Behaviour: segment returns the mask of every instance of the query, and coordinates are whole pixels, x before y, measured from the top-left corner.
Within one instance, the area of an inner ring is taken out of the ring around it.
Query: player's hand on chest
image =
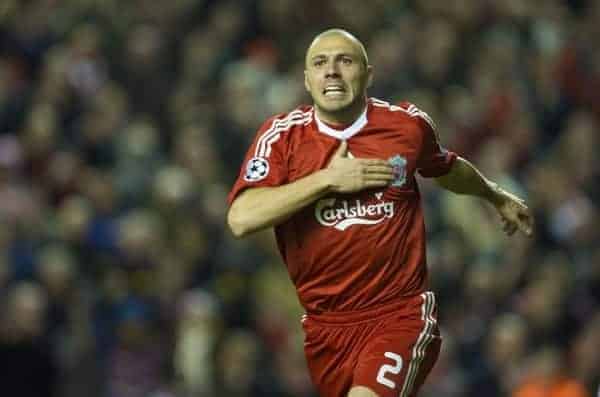
[[[383,161],[391,165],[397,178],[392,182],[397,187],[402,185],[402,180],[410,179],[414,171],[415,159],[411,150],[404,145],[388,140],[364,139],[360,137],[353,137],[347,141],[347,148],[343,158],[356,159],[355,163],[362,163],[362,167],[353,167],[354,172],[366,172],[370,171],[381,172],[382,168],[373,168],[365,170],[365,167],[375,166],[377,162]],[[328,167],[340,145],[341,140],[325,137],[326,138],[302,142],[296,146],[289,157],[289,176],[292,181],[317,171]],[[339,166],[345,162],[349,171],[351,161],[339,162]],[[378,167],[385,166],[381,163]]]

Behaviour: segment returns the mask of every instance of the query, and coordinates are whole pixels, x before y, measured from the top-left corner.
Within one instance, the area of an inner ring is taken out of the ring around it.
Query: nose
[[[329,62],[325,71],[325,77],[338,77],[340,76],[337,62]]]

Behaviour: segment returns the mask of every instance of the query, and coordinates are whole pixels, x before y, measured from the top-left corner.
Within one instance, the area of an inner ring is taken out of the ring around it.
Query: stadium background
[[[314,396],[304,365],[298,304],[269,232],[238,242],[224,229],[225,196],[237,173],[243,153],[259,124],[267,117],[309,101],[302,87],[303,54],[313,35],[328,27],[346,27],[366,43],[376,76],[371,95],[394,101],[407,98],[435,118],[444,145],[472,159],[487,175],[526,197],[538,220],[535,238],[505,237],[491,208],[476,200],[449,195],[422,181],[429,232],[429,257],[433,289],[438,293],[445,344],[442,355],[421,396],[582,396],[578,384],[596,396],[600,375],[599,125],[600,121],[600,1],[455,0],[451,1],[272,0],[234,1],[184,0],[2,0],[0,12],[0,394],[15,396],[165,397],[184,396]],[[563,386],[557,394],[539,390],[542,384]]]

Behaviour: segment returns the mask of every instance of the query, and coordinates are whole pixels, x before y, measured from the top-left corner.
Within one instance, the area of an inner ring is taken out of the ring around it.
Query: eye
[[[350,58],[344,57],[346,58],[342,58],[342,63],[346,65],[351,65],[353,62],[354,61]]]
[[[319,67],[324,65],[325,64],[325,60],[323,59],[318,59],[314,61],[313,64],[315,67]]]

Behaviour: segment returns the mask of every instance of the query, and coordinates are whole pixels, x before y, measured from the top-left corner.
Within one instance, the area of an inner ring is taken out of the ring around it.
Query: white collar
[[[342,140],[346,140],[357,134],[368,122],[367,118],[367,114],[368,104],[361,115],[348,127],[342,130],[337,130],[328,126],[318,118],[316,108],[314,112],[314,117],[319,131],[335,138]]]

